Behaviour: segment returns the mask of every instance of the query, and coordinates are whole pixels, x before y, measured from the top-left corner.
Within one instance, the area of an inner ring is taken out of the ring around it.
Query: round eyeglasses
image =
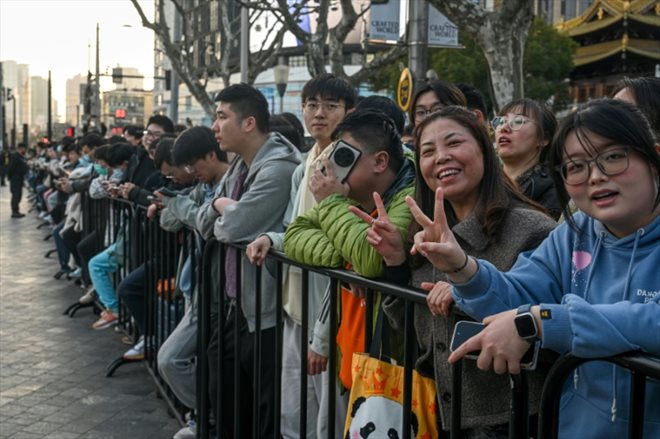
[[[567,185],[578,185],[584,183],[589,179],[592,169],[591,164],[594,163],[602,173],[608,176],[613,176],[622,173],[628,169],[629,163],[629,151],[625,148],[617,148],[602,152],[591,160],[579,159],[571,159],[556,168]]]
[[[444,108],[444,105],[440,104],[441,103],[437,103],[429,108],[425,108],[421,106],[416,107],[413,113],[416,121],[420,121],[430,114],[437,112]]]
[[[315,114],[320,107],[325,114],[337,112],[340,109],[345,108],[344,106],[338,103],[333,102],[315,101],[308,101],[303,104],[303,109],[306,113]]]
[[[521,115],[516,115],[509,120],[506,117],[500,116],[495,117],[490,123],[494,131],[500,128],[506,124],[512,131],[517,131],[521,129],[526,123],[537,123]]]

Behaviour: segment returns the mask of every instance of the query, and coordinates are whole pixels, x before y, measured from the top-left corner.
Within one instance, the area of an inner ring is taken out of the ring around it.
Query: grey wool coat
[[[500,270],[508,270],[514,263],[520,253],[536,248],[555,226],[556,222],[543,213],[526,208],[516,207],[510,210],[496,238],[490,243],[473,213],[452,228],[459,243],[469,255],[490,261]],[[414,322],[419,346],[419,356],[415,367],[422,372],[433,373],[436,384],[440,419],[443,430],[448,430],[452,403],[451,385],[452,381],[451,366],[448,362],[450,342],[456,322],[462,320],[472,320],[453,305],[449,317],[433,316],[426,305],[415,304]],[[510,415],[511,392],[508,374],[498,375],[491,371],[482,371],[477,368],[475,360],[465,359],[462,368],[462,389],[461,428],[483,427],[508,423]],[[537,413],[543,382],[548,368],[541,367],[528,375],[529,393],[529,414]],[[423,282],[447,281],[444,274],[425,261],[421,267],[412,270],[412,285],[418,287]],[[383,303],[384,311],[395,327],[403,327],[403,301],[389,296]]]

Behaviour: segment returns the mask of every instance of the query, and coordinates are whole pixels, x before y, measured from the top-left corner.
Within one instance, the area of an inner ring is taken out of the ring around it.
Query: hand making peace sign
[[[349,210],[364,221],[371,225],[367,232],[367,240],[372,247],[382,256],[387,266],[395,266],[403,264],[406,260],[406,256],[402,238],[400,232],[390,220],[387,211],[379,194],[374,191],[373,196],[378,215],[375,219],[362,210],[355,206],[350,206]]]
[[[434,216],[432,220],[424,214],[412,197],[406,197],[406,201],[417,223],[422,227],[422,231],[415,234],[413,247],[410,253],[415,254],[419,253],[428,259],[435,267],[448,274],[452,281],[461,282],[470,279],[477,269],[477,263],[467,256],[456,240],[453,233],[448,225],[444,209],[444,196],[442,188],[438,188],[435,193]]]

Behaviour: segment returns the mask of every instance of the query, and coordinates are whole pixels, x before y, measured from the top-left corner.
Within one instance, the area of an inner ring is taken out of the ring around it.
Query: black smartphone
[[[153,192],[158,192],[162,194],[167,197],[176,197],[177,195],[177,193],[166,187],[162,187],[158,189]]]
[[[450,352],[454,351],[469,339],[482,331],[485,327],[484,323],[469,321],[460,321],[456,323],[450,345]],[[465,355],[466,358],[475,359],[480,355],[480,351],[472,351]]]
[[[460,321],[455,325],[450,347],[450,351],[452,352],[469,339],[476,335],[484,329],[486,325],[480,322],[464,321]],[[537,363],[540,346],[540,342],[534,342],[521,359],[521,369],[530,370],[535,370]],[[471,351],[465,355],[466,358],[475,359],[479,356],[480,351]]]

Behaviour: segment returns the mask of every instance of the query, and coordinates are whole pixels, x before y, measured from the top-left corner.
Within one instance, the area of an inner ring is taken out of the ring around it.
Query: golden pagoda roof
[[[574,67],[577,67],[592,63],[609,57],[621,52],[626,51],[657,60],[660,60],[660,45],[657,41],[651,40],[629,39],[625,35],[621,39],[580,47],[577,50],[573,58]]]
[[[629,1],[615,0],[595,0],[583,14],[577,17],[567,21],[561,21],[556,24],[556,28],[560,31],[566,32],[570,37],[587,34],[594,31],[605,28],[625,18],[632,21],[636,21],[653,26],[660,26],[660,1],[656,0],[633,0]]]

